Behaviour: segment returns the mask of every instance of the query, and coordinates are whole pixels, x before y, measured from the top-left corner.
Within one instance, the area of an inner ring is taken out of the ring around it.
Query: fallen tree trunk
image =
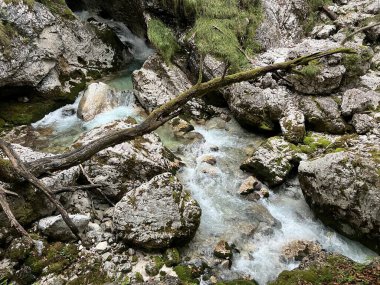
[[[112,131],[102,137],[74,150],[60,155],[52,156],[25,163],[21,160],[12,148],[10,144],[0,139],[0,148],[9,159],[11,167],[3,167],[0,171],[1,180],[7,182],[25,180],[44,193],[47,198],[55,205],[62,216],[65,222],[73,233],[80,239],[79,231],[59,201],[54,197],[55,191],[48,187],[38,179],[53,172],[63,170],[80,164],[84,162],[100,151],[124,142],[137,138],[153,131],[164,124],[171,119],[179,115],[184,104],[194,98],[198,98],[203,96],[210,92],[229,85],[245,81],[253,80],[268,73],[279,71],[290,71],[296,67],[302,65],[306,65],[311,61],[335,54],[340,53],[355,53],[354,50],[347,48],[340,48],[331,50],[320,52],[305,56],[281,63],[277,63],[270,65],[216,78],[204,83],[199,82],[170,101],[156,109],[141,123],[126,129],[117,131]],[[0,194],[0,204],[11,222],[21,234],[28,236],[26,232],[14,217],[5,198],[6,192],[2,191]]]
[[[31,173],[38,177],[40,177],[50,172],[67,169],[84,162],[103,149],[107,148],[149,133],[153,131],[175,116],[175,112],[187,102],[194,98],[201,97],[210,92],[232,84],[255,79],[268,73],[281,70],[288,71],[300,65],[306,65],[311,61],[334,54],[341,53],[355,53],[354,50],[347,48],[339,48],[301,57],[285,62],[266,66],[244,71],[223,77],[219,77],[206,82],[197,84],[182,93],[172,100],[156,109],[141,123],[125,130],[111,132],[96,140],[86,145],[80,147],[70,152],[60,155],[43,158],[29,163],[27,165]]]

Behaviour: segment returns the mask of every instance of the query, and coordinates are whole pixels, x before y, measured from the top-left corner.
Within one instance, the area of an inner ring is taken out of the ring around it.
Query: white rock
[[[56,216],[53,216],[42,219],[38,222],[38,229],[45,235],[52,239],[62,241],[68,241],[76,238],[75,237],[60,215]],[[87,215],[76,214],[74,215],[69,215],[69,216],[80,232],[84,232],[89,224],[90,219]]]
[[[95,251],[103,252],[108,249],[109,246],[107,241],[103,241],[103,242],[98,243],[95,248],[97,250]]]

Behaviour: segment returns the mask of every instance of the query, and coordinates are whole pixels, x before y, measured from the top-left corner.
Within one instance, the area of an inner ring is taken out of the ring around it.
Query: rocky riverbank
[[[82,164],[42,178],[43,183],[51,187],[79,229],[82,239],[78,241],[58,214],[56,207],[31,185],[2,179],[10,166],[9,160],[0,152],[0,185],[16,193],[6,197],[15,216],[37,242],[31,244],[16,234],[4,212],[0,210],[0,280],[12,284],[228,284],[330,284],[373,283],[380,278],[378,257],[364,264],[350,260],[361,261],[380,253],[380,69],[380,26],[368,27],[348,38],[346,34],[379,21],[380,7],[378,1],[287,1],[244,1],[240,4],[215,1],[207,7],[194,1],[112,1],[106,5],[100,1],[0,1],[0,126],[4,137],[25,162],[79,148],[101,137],[110,130],[119,131],[135,126],[150,113],[193,85],[201,78],[206,81],[238,69],[246,69],[276,63],[344,45],[355,50],[355,54],[338,54],[287,72],[270,73],[254,81],[237,83],[187,103],[181,114],[156,132],[104,149]],[[134,57],[145,64],[119,81],[133,81],[133,91],[114,87],[107,75],[129,65]],[[143,39],[132,34],[124,24],[141,37],[147,36],[156,50],[154,55]],[[77,101],[50,114],[51,110],[73,101],[79,95]]]

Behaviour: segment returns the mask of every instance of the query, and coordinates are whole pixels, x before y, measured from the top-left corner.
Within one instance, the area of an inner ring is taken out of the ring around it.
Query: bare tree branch
[[[21,225],[17,220],[13,214],[13,213],[6,198],[6,193],[10,191],[4,189],[0,184],[0,205],[11,224],[19,233],[27,238],[29,242],[33,243],[33,240],[27,232]]]
[[[375,23],[370,25],[368,25],[357,30],[350,34],[346,37],[345,38],[341,43],[342,46],[350,39],[354,36],[359,33],[367,30],[377,26],[380,25],[380,22]]]
[[[141,123],[126,129],[111,132],[98,139],[67,153],[59,155],[44,158],[28,163],[27,165],[31,173],[38,177],[50,172],[67,169],[84,162],[103,149],[128,141],[153,131],[170,119],[170,114],[182,106],[191,99],[201,97],[210,92],[235,83],[252,80],[268,73],[281,70],[288,71],[299,65],[307,65],[310,61],[335,54],[342,53],[356,53],[353,49],[345,48],[338,48],[330,50],[316,53],[310,55],[304,56],[288,61],[282,63],[278,63],[245,71],[243,71],[223,77],[218,77],[206,82],[195,85],[165,104],[157,108]]]
[[[43,183],[32,174],[26,167],[17,154],[13,149],[10,144],[1,139],[0,140],[0,149],[6,154],[10,161],[16,173],[20,175],[26,180],[38,189],[42,191],[45,195],[57,208],[61,215],[63,219],[70,229],[75,236],[79,239],[82,239],[79,235],[79,231],[78,229],[69,216],[69,215],[60,202],[54,197],[54,193]]]

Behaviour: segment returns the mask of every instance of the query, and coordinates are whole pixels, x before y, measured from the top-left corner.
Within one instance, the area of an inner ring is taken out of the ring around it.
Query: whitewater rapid
[[[162,127],[157,132],[165,145],[184,161],[185,165],[176,175],[185,187],[199,203],[202,209],[201,223],[196,235],[189,245],[181,249],[184,255],[193,258],[212,258],[214,245],[221,239],[234,243],[241,253],[234,253],[232,268],[221,272],[221,276],[227,278],[236,276],[248,275],[263,285],[276,278],[281,271],[296,268],[298,262],[284,262],[280,257],[283,247],[293,240],[306,240],[319,242],[324,249],[342,254],[356,261],[363,262],[376,254],[360,244],[345,238],[325,226],[315,217],[306,203],[296,178],[292,179],[277,189],[271,189],[269,198],[258,201],[278,223],[269,231],[265,231],[259,234],[247,234],[246,230],[252,222],[254,202],[245,200],[237,192],[241,183],[249,176],[238,168],[248,154],[263,141],[262,137],[245,131],[233,119],[227,123],[220,119],[212,119],[202,126],[194,123],[195,131],[202,135],[204,139],[191,142],[185,142],[173,136],[168,127]],[[126,98],[124,104],[106,113],[96,116],[94,120],[86,123],[77,118],[76,113],[80,97],[74,102],[47,115],[32,126],[36,128],[51,128],[53,131],[48,139],[52,145],[68,146],[84,132],[101,125],[131,116],[139,121],[143,120],[142,112],[134,98]],[[120,91],[132,89],[131,76],[132,71],[140,67],[142,61],[152,52],[145,42],[132,34],[123,24],[102,19],[96,19],[105,22],[119,33],[121,40],[130,46],[132,53],[138,61],[133,64],[126,70],[107,78],[105,82]],[[217,165],[211,166],[201,160],[204,155],[210,155],[216,159]],[[83,13],[78,15],[84,20],[88,19],[89,14]],[[130,93],[120,92],[121,96],[134,96]]]

